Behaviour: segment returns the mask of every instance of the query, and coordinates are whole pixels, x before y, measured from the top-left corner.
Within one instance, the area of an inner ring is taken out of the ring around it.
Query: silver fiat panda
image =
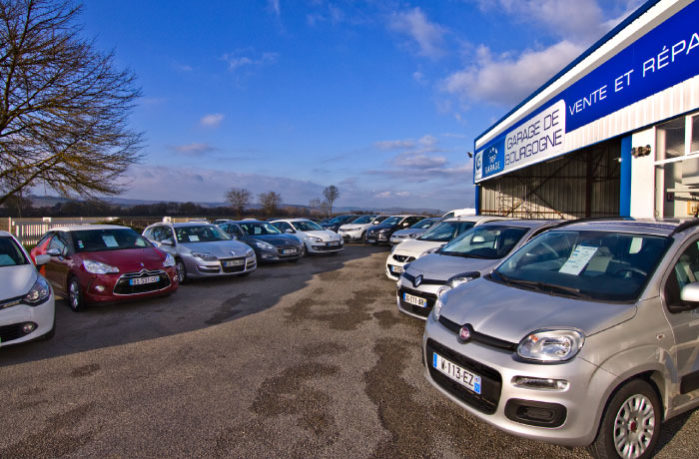
[[[598,457],[650,457],[658,440],[662,421],[699,406],[699,219],[687,222],[600,220],[566,224],[539,235],[510,256],[490,274],[453,288],[444,285],[428,319],[422,343],[427,377],[434,386],[473,415],[513,434],[566,445],[586,445]]]

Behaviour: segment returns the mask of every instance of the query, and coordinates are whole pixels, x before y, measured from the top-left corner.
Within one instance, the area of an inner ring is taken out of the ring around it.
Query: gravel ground
[[[0,419],[4,420],[0,437],[0,457],[170,456],[305,457],[588,457],[584,449],[569,449],[507,435],[472,417],[434,390],[424,378],[419,356],[423,323],[396,312],[394,283],[383,276],[386,249],[350,245],[338,256],[307,257],[297,263],[263,266],[249,277],[196,282],[182,286],[177,293],[167,298],[124,305],[95,307],[74,315],[62,301],[57,302],[57,331],[54,340],[0,349]],[[698,457],[698,414],[693,412],[666,423],[658,457]]]

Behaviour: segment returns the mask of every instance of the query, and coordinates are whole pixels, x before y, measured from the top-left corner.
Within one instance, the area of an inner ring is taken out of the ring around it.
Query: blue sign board
[[[545,151],[541,146],[553,145],[556,135],[572,131],[699,74],[699,1],[695,1],[685,7],[597,68],[546,103],[530,116],[514,125],[511,129],[491,141],[475,154],[482,159],[482,167],[474,166],[474,182],[479,181],[510,169],[520,168],[527,164],[539,162],[566,152],[552,147]],[[550,129],[552,116],[561,111],[553,105],[565,106],[565,120],[557,125],[560,132],[551,129],[545,133],[547,118]],[[500,160],[492,162],[489,169],[487,158],[499,156]]]

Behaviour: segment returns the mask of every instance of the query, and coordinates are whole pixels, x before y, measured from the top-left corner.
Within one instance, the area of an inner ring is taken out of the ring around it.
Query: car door
[[[68,241],[70,240],[68,235],[63,232],[56,232],[48,243],[47,252],[51,257],[50,261],[45,266],[45,276],[55,290],[64,297],[66,293],[67,280],[72,264],[72,251]]]
[[[690,283],[699,282],[699,238],[695,237],[688,245],[684,246],[680,256],[676,260],[666,280],[663,293],[666,308],[665,313],[672,327],[675,340],[675,346],[673,352],[675,356],[676,366],[680,380],[680,391],[682,395],[699,390],[699,308],[690,308],[680,297],[681,288]]]

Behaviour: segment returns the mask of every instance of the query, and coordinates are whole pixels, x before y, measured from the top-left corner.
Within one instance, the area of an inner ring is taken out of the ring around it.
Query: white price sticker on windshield
[[[585,246],[579,245],[574,249],[569,258],[559,270],[559,273],[575,275],[576,276],[582,272],[593,256],[594,256],[598,249],[597,247]]]
[[[199,242],[200,240],[198,235],[188,235],[188,238],[190,242]]]
[[[120,246],[113,235],[102,235],[102,239],[105,244],[107,248],[115,248]]]

